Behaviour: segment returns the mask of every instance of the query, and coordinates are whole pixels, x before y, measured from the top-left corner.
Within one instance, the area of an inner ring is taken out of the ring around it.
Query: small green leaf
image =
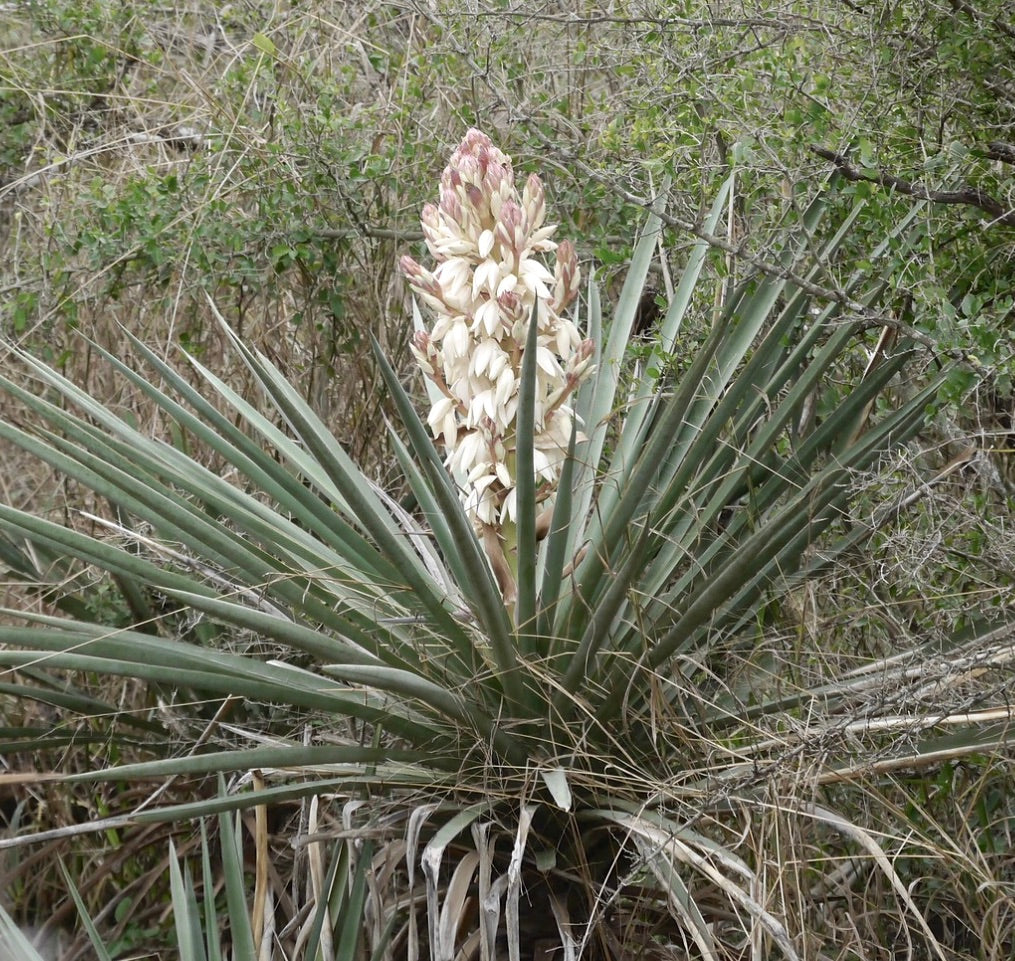
[[[277,49],[272,40],[262,33],[258,32],[253,37],[251,41],[253,46],[268,56],[275,57],[277,54]]]
[[[862,138],[858,141],[859,157],[861,166],[865,168],[871,168],[875,166],[874,157],[874,147],[870,140]]]

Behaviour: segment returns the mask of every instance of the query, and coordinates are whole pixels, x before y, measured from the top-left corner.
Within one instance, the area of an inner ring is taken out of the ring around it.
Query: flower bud
[[[523,213],[521,207],[513,200],[508,200],[501,205],[495,235],[505,261],[512,265],[512,269],[516,272],[522,255],[523,246]]]
[[[410,349],[419,366],[428,376],[434,377],[438,361],[437,352],[428,333],[424,331],[415,331],[410,343]]]
[[[533,233],[542,226],[546,214],[545,197],[543,186],[539,177],[534,173],[528,177],[523,193],[522,203],[526,216],[526,230]]]
[[[557,248],[552,305],[555,311],[562,312],[567,308],[577,295],[580,282],[580,270],[576,253],[572,244],[569,240],[563,240]]]
[[[592,361],[595,351],[595,344],[593,340],[587,339],[580,343],[578,348],[573,355],[568,365],[567,374],[569,378],[573,378],[577,381],[586,379],[592,371]]]
[[[471,205],[476,212],[480,212],[482,209],[484,197],[482,192],[478,186],[472,183],[467,183],[465,186],[465,193],[468,200]]]
[[[461,204],[459,199],[457,193],[450,191],[441,195],[440,208],[449,220],[454,223],[460,224],[462,219],[462,213]]]

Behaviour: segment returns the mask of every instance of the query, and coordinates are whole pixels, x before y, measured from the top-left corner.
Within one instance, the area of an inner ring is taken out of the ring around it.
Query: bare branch
[[[911,182],[881,170],[869,171],[854,167],[845,156],[824,148],[812,146],[811,151],[819,157],[831,161],[842,176],[851,181],[875,183],[913,197],[935,203],[950,205],[963,205],[976,207],[991,215],[995,222],[1015,228],[1015,210],[1006,207],[981,189],[967,185],[957,190],[948,191],[932,190],[918,182]]]
[[[986,149],[986,156],[991,159],[997,160],[1009,164],[1015,164],[1015,146],[999,141],[992,141],[987,144]]]

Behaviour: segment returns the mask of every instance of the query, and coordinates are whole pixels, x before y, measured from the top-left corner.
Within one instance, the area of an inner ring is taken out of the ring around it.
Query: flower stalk
[[[442,173],[438,203],[424,206],[421,221],[428,250],[437,263],[431,272],[407,255],[399,263],[414,293],[436,317],[432,330],[417,332],[409,345],[420,368],[442,395],[427,415],[428,426],[445,451],[445,462],[461,488],[464,507],[485,549],[507,606],[512,609],[517,596],[517,459],[519,392],[530,324],[535,323],[536,380],[533,419],[533,475],[540,512],[536,524],[537,538],[549,531],[552,507],[575,416],[568,402],[578,385],[592,373],[593,342],[583,339],[565,312],[577,296],[581,273],[572,243],[552,241],[557,225],[547,225],[544,187],[537,174],[530,175],[519,194],[511,161],[482,131],[470,129]],[[556,255],[552,272],[540,257],[549,253]]]

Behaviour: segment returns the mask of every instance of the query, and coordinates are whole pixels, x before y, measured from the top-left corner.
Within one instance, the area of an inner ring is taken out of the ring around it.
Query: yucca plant
[[[824,231],[825,196],[806,208],[779,255],[787,277],[753,275],[722,301],[701,295],[709,249],[694,244],[649,351],[631,351],[634,318],[660,237],[664,195],[646,220],[614,316],[604,324],[597,285],[589,282],[581,316],[566,318],[580,288],[574,248],[560,244],[552,273],[537,258],[554,248],[538,177],[517,192],[509,159],[472,130],[445,171],[440,202],[422,216],[435,270],[404,259],[408,280],[436,320],[430,331],[418,310],[413,348],[431,394],[426,418],[379,350],[376,359],[401,420],[390,435],[408,492],[399,501],[363,474],[285,376],[221,325],[234,353],[264,389],[264,404],[238,395],[193,356],[183,358],[206,385],[202,392],[156,352],[127,335],[144,371],[106,354],[107,363],[171,421],[177,444],[150,437],[36,359],[11,349],[36,386],[1,380],[29,424],[0,423],[0,435],[113,505],[92,535],[13,506],[0,506],[0,529],[14,552],[73,558],[111,573],[153,611],[150,621],[124,629],[75,617],[4,611],[0,665],[36,672],[15,694],[59,685],[56,670],[120,676],[252,706],[247,722],[180,753],[68,777],[88,782],[259,771],[224,796],[122,813],[118,823],[181,819],[320,795],[358,802],[350,831],[379,832],[386,871],[366,881],[367,916],[399,918],[392,937],[366,937],[349,957],[534,958],[555,950],[564,958],[804,956],[807,890],[778,876],[777,855],[744,840],[770,812],[831,831],[883,872],[929,944],[935,940],[875,837],[821,802],[816,784],[845,779],[864,760],[988,748],[1003,736],[992,716],[906,713],[904,692],[926,682],[912,664],[928,651],[914,650],[828,677],[807,649],[792,663],[769,642],[781,599],[853,551],[915,498],[905,496],[853,517],[854,478],[918,435],[937,384],[895,386],[919,359],[908,344],[883,338],[864,372],[848,379],[849,359],[868,322],[810,297],[859,211]],[[316,719],[318,735],[302,740],[258,720],[256,705],[281,705]],[[999,634],[982,633],[935,652],[940,659],[982,656]],[[857,273],[847,287],[853,302],[877,303],[878,283]],[[708,332],[693,348],[683,322],[704,304],[721,306],[695,327]],[[714,233],[732,186],[725,184],[702,226]],[[935,725],[962,723],[968,733],[945,744],[933,740]],[[183,448],[204,444],[222,468],[202,468]],[[874,686],[895,691],[895,701],[870,697]]]

